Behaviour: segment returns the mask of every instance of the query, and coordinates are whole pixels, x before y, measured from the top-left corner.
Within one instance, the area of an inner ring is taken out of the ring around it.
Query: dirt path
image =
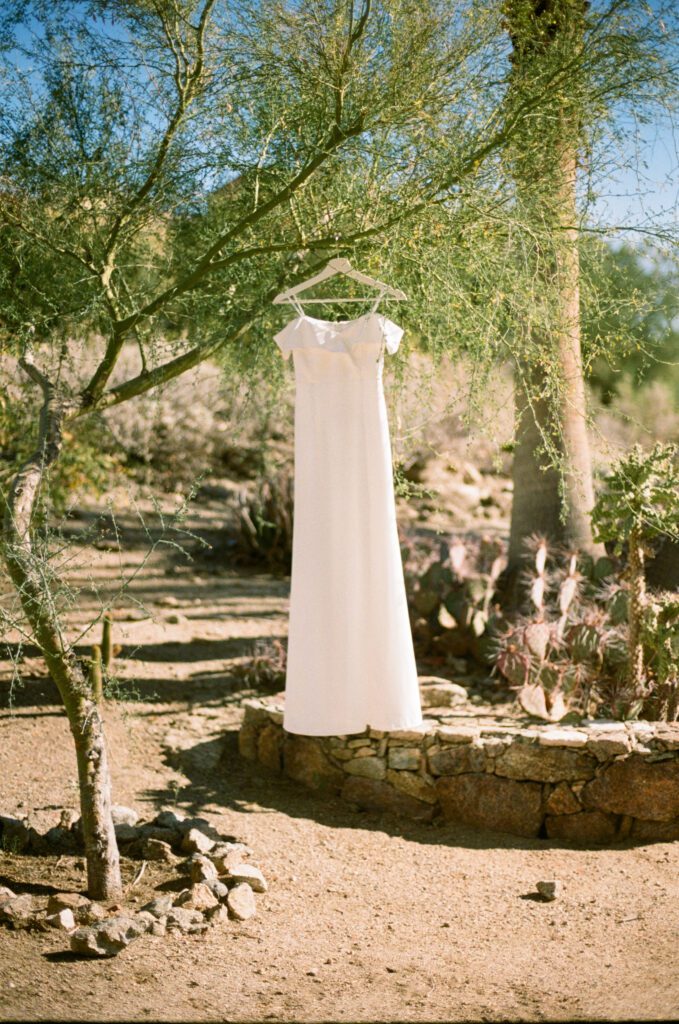
[[[227,666],[258,637],[285,633],[286,583],[262,577],[203,576],[193,568],[183,573],[157,558],[136,585],[156,620],[119,622],[120,677],[136,679],[142,701],[120,703],[106,715],[117,803],[133,805],[143,816],[167,804],[205,815],[220,829],[249,843],[271,884],[253,921],[210,930],[205,936],[142,937],[115,960],[88,962],[59,955],[66,945],[63,936],[0,930],[0,1017],[5,1020],[459,1021],[664,1019],[679,1016],[678,945],[679,843],[593,851],[560,848],[546,842],[407,822],[349,810],[241,761],[236,754],[237,695],[229,692]],[[35,661],[36,678],[17,694],[16,708],[0,711],[0,811],[22,815],[35,808],[37,825],[55,824],[61,806],[76,806],[75,765],[66,721]],[[564,896],[549,905],[530,898],[537,880],[560,878]],[[0,881],[21,889],[21,859],[0,857]],[[105,579],[109,554],[92,552],[87,573]],[[178,604],[170,609],[163,602],[170,592]]]

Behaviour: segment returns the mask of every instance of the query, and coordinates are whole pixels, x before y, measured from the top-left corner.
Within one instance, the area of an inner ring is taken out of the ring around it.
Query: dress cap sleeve
[[[393,354],[398,350],[400,342],[404,333],[404,329],[399,326],[389,319],[380,317],[379,323],[385,343],[386,350],[389,354]]]
[[[301,322],[299,318],[289,322],[274,336],[274,340],[279,347],[282,355],[284,359],[289,359],[292,349],[299,346],[299,333]]]

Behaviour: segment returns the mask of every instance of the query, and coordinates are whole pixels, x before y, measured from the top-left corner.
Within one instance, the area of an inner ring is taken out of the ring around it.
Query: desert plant
[[[276,693],[284,687],[287,661],[287,649],[284,643],[276,638],[255,641],[251,657],[233,667],[232,674],[250,688],[270,693]]]
[[[470,655],[485,661],[484,641],[496,611],[492,604],[496,583],[505,564],[502,542],[490,537],[454,537],[449,544],[445,541],[434,543],[406,538],[402,541],[405,580],[415,639],[426,654],[460,657]]]
[[[544,537],[534,536],[525,543],[533,558],[533,568],[526,570],[525,587],[532,608],[498,631],[492,643],[496,669],[517,692],[520,704],[529,713],[547,720],[559,720],[571,709],[589,713],[604,704],[625,717],[635,712],[633,697],[624,685],[624,667],[626,655],[624,628],[627,612],[627,596],[621,583],[607,578],[616,569],[612,559],[592,560],[573,551],[551,553]]]
[[[238,527],[231,553],[236,561],[259,564],[270,570],[289,573],[291,568],[293,527],[293,475],[289,467],[284,467],[272,476],[261,478],[253,489],[245,489],[238,495]]]
[[[651,683],[645,662],[645,643],[653,642],[653,627],[649,628],[649,621],[659,627],[665,613],[650,609],[647,598],[644,568],[645,557],[651,553],[653,541],[664,536],[679,537],[679,473],[677,469],[679,450],[676,445],[658,443],[649,454],[638,445],[615,466],[595,504],[592,514],[592,521],[597,539],[611,543],[620,555],[626,548],[627,560],[626,575],[629,588],[628,616],[629,686],[641,699],[649,696]],[[666,608],[673,608],[670,601]]]

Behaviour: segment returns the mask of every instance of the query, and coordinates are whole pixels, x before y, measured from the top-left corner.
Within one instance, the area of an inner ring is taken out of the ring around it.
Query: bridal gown
[[[393,730],[417,726],[423,721],[397,529],[388,420],[382,382],[384,350],[395,353],[404,330],[376,311],[354,320],[330,322],[303,315],[287,324],[274,338],[286,359],[293,353],[296,387],[295,426],[294,519],[284,730],[314,736],[352,734],[366,729]]]

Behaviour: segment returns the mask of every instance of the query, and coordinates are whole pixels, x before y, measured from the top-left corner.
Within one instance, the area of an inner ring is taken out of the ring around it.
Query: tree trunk
[[[17,591],[25,614],[63,701],[75,743],[80,787],[81,814],[88,873],[88,894],[95,899],[116,898],[122,890],[118,852],[111,812],[111,789],[102,719],[87,676],[63,636],[44,559],[34,548],[32,533],[33,512],[47,468],[56,461],[62,446],[62,427],[71,410],[67,400],[30,364],[22,364],[31,377],[39,383],[44,393],[38,448],[17,473],[5,501],[2,543],[2,551],[10,577]]]
[[[554,544],[564,545],[597,556],[604,554],[604,546],[593,541],[590,518],[594,497],[580,337],[579,270],[576,189],[578,143],[577,113],[559,99],[543,138],[532,140],[533,150],[517,154],[513,170],[518,192],[527,198],[526,209],[534,209],[542,229],[548,231],[548,255],[537,246],[536,278],[543,281],[554,310],[554,334],[547,339],[534,337],[532,346],[537,356],[520,362],[515,375],[516,437],[513,464],[513,493],[508,562],[500,588],[505,606],[515,606],[520,600],[520,572],[526,560],[525,541],[532,533],[542,533]],[[582,29],[585,4],[572,0],[510,0],[505,6],[513,45],[514,89],[522,90],[530,82],[535,59],[548,58],[550,51],[567,37],[575,42]],[[547,348],[546,364],[556,368],[559,380],[552,381],[537,354]],[[555,466],[554,454],[561,464]]]

